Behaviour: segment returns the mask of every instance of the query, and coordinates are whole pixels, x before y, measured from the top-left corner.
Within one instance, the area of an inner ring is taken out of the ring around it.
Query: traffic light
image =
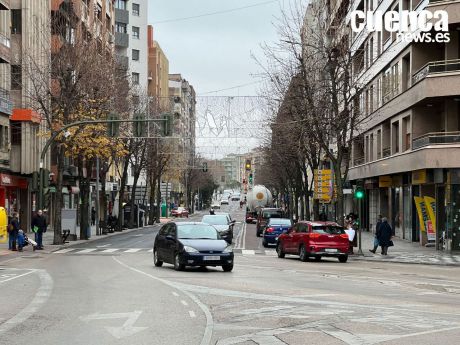
[[[252,167],[251,166],[251,161],[250,159],[246,159],[245,167],[246,171],[250,171]]]
[[[364,198],[365,194],[364,189],[362,187],[358,186],[355,191],[354,193],[354,197],[359,200],[360,199]]]
[[[249,174],[249,184],[252,184],[253,182],[253,174],[251,174],[253,173]]]
[[[109,122],[107,125],[107,135],[110,137],[117,137],[119,134],[119,122]],[[117,115],[113,113],[112,113],[108,115],[108,119],[106,120],[111,121],[117,120],[119,119]]]
[[[202,166],[202,170],[203,172],[207,172],[208,171],[208,167],[207,162],[204,162]]]
[[[138,113],[134,115],[133,129],[133,133],[134,137],[144,137],[145,135],[145,128],[146,128],[143,114],[140,114]]]
[[[168,136],[172,136],[172,115],[170,114],[164,114],[163,117],[162,125],[163,131],[163,136],[168,137]]]

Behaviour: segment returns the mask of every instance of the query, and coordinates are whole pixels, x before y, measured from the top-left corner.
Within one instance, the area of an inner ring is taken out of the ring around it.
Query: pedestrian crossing
[[[55,254],[70,254],[74,255],[97,254],[109,254],[107,255],[126,253],[130,254],[137,253],[152,253],[154,249],[150,248],[63,248],[52,253]]]
[[[460,255],[439,254],[437,253],[430,254],[408,253],[390,253],[386,256],[377,255],[371,256],[352,257],[359,260],[362,260],[380,262],[405,263],[412,264],[439,265],[454,266],[460,266]]]
[[[275,249],[259,250],[239,249],[234,249],[234,253],[237,254],[241,254],[244,256],[262,255],[271,256],[276,256],[277,254]]]

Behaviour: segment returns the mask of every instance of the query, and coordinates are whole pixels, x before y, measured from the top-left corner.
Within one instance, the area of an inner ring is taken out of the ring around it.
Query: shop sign
[[[426,169],[421,169],[423,170],[417,170],[412,172],[412,184],[425,184],[426,182]]]
[[[435,219],[436,210],[435,199],[430,197],[419,197],[415,196],[414,200],[419,218],[420,227],[422,232],[426,232],[428,241],[435,241],[436,237],[436,217]]]
[[[379,188],[382,188],[391,187],[393,183],[392,177],[388,175],[384,175],[386,176],[379,176]]]
[[[17,187],[22,189],[26,189],[28,185],[27,181],[26,179],[6,174],[0,174],[0,184],[4,186]]]
[[[332,170],[328,169],[318,169],[314,171],[314,199],[319,199],[321,203],[329,203],[334,195],[334,192]]]

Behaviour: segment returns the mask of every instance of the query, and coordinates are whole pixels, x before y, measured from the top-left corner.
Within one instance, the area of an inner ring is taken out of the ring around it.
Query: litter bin
[[[161,217],[167,217],[167,207],[166,203],[163,203],[161,206]]]

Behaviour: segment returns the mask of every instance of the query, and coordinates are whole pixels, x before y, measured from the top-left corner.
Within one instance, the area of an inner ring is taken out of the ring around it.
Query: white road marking
[[[247,225],[248,224],[244,223],[243,228],[242,243],[242,247],[244,250],[246,243],[246,231]]]
[[[175,297],[179,297],[179,294],[175,292],[172,292],[172,293]]]
[[[135,234],[137,235],[133,235],[133,237],[137,237],[144,236],[144,234]]]
[[[110,327],[106,326],[105,329],[113,336],[118,339],[128,337],[133,335],[148,328],[149,327],[137,327],[133,326],[138,319],[142,313],[142,311],[133,311],[135,312],[119,313],[103,314],[97,313],[83,317],[79,317],[81,321],[88,322],[94,320],[118,319],[123,318],[127,318],[124,324],[120,327]]]
[[[18,275],[14,274],[4,274],[0,275],[0,278],[7,278],[0,281],[0,285],[2,283],[16,279],[30,274],[35,272],[33,271],[35,270],[30,270],[30,271],[23,274]]]
[[[67,249],[62,249],[55,252],[53,253],[58,254],[62,254],[70,252],[75,250],[75,248],[65,248]]]
[[[255,255],[255,250],[249,250],[243,249],[242,252],[243,255]]]
[[[181,300],[181,302],[184,306],[188,306],[188,304],[185,300]]]
[[[96,248],[87,248],[89,249],[84,249],[77,252],[75,253],[80,254],[84,254],[96,251],[98,249]]]
[[[114,248],[110,248],[112,249],[106,249],[101,252],[102,253],[112,253],[119,250],[120,249]]]
[[[46,303],[50,296],[53,288],[53,281],[50,275],[44,270],[30,270],[39,276],[41,284],[36,293],[33,299],[27,306],[14,316],[6,321],[0,325],[0,334],[8,331],[12,328],[24,322],[39,310],[40,307]]]
[[[206,319],[206,325],[205,329],[200,345],[207,345],[211,343],[212,334],[214,326],[214,323],[212,315],[207,306],[203,303],[193,294],[181,288],[180,287],[176,288],[177,283],[175,283],[159,278],[140,270],[130,266],[117,259],[116,257],[112,257],[113,260],[117,262],[121,265],[128,269],[151,278],[164,284],[174,288],[180,290],[196,303],[201,310],[202,310],[205,315]]]
[[[130,249],[123,251],[126,253],[135,253],[143,249],[141,248],[134,248]]]
[[[107,244],[103,245],[97,246],[97,248],[103,248],[113,245],[111,244]]]
[[[196,316],[195,312],[193,311],[189,311],[189,314],[191,318],[195,318]]]

